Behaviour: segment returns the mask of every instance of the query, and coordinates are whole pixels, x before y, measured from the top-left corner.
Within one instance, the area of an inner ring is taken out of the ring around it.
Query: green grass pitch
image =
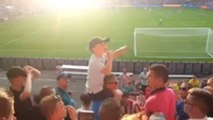
[[[109,48],[114,49],[127,44],[129,48],[128,54],[120,59],[131,60],[176,60],[180,61],[184,60],[191,61],[212,61],[213,59],[207,56],[205,52],[201,52],[195,56],[203,56],[207,58],[193,59],[184,59],[180,58],[164,59],[151,58],[135,57],[133,51],[134,35],[133,37],[134,28],[153,27],[159,27],[159,19],[163,17],[163,22],[161,27],[206,27],[213,28],[213,11],[208,10],[188,9],[156,8],[148,11],[141,8],[116,8],[112,9],[105,9],[81,11],[67,11],[62,13],[56,12],[51,14],[47,14],[31,16],[22,17],[15,19],[0,22],[0,56],[9,56],[32,57],[49,57],[72,58],[88,59],[90,55],[90,51],[88,49],[88,41],[94,36],[108,37],[112,39],[109,44]],[[199,49],[203,49],[206,40],[200,42],[203,44],[195,44]],[[150,40],[150,45],[157,42],[157,40]],[[164,54],[169,56],[177,53],[173,53],[169,52]],[[159,56],[159,52],[154,54],[150,54],[150,56]],[[176,44],[174,41],[174,44],[169,43],[173,48]],[[188,56],[193,56],[193,53],[188,52]]]

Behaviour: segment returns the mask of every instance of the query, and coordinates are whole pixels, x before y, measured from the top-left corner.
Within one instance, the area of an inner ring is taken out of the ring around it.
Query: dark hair
[[[207,113],[211,112],[211,110],[213,106],[213,96],[210,95],[212,94],[208,91],[200,88],[193,88],[189,90],[189,94],[194,97],[193,98],[193,99],[198,107],[199,107],[200,111],[201,111],[205,114],[209,114]]]
[[[82,104],[89,105],[91,103],[91,99],[89,95],[85,93],[86,94],[83,94],[80,96],[80,100],[84,103]]]
[[[71,79],[71,75],[64,73],[62,73],[58,75],[56,79],[57,79],[57,81],[61,79],[61,78],[70,79]]]
[[[53,92],[54,88],[51,86],[45,86],[43,87],[42,87],[39,94],[38,95],[34,95],[34,102],[37,104],[39,104],[42,98],[44,98],[44,97],[55,93]]]
[[[155,75],[157,75],[157,76],[162,78],[164,83],[168,82],[168,70],[166,66],[162,64],[154,64],[150,66],[149,69],[149,70],[154,71]]]
[[[107,98],[107,99],[103,101],[100,107],[99,112],[100,120],[119,120],[120,118],[121,113],[120,108],[118,104],[115,100],[114,98]]]
[[[20,76],[25,77],[27,77],[27,73],[23,70],[25,69],[23,69],[19,66],[14,66],[10,68],[6,73],[6,75],[9,80],[10,81],[11,81],[15,78]]]

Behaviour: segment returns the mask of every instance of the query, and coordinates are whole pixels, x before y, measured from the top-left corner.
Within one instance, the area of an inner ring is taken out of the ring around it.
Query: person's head
[[[126,92],[123,92],[122,98],[121,101],[122,106],[123,105],[127,104],[128,100],[130,96],[130,94]]]
[[[209,86],[207,86],[202,89],[209,91],[212,95],[213,97],[213,87]]]
[[[143,72],[147,72],[147,68],[145,66],[143,69]]]
[[[91,99],[89,95],[85,93],[81,95],[80,98],[82,104],[86,107],[90,107],[91,103]]]
[[[195,80],[197,79],[197,76],[195,75],[193,75],[192,79]]]
[[[184,102],[184,112],[188,114],[190,117],[191,118],[201,118],[206,116],[213,106],[213,98],[210,93],[210,92],[207,91],[203,89],[199,88],[193,88],[189,90],[189,93],[187,97]]]
[[[120,107],[114,98],[108,98],[104,100],[101,104],[99,111],[100,120],[120,120],[121,110],[120,112]]]
[[[117,89],[118,85],[117,86],[118,82],[116,76],[115,76],[112,74],[108,75],[107,74],[104,78],[104,88],[108,89],[112,91]]]
[[[148,74],[147,72],[147,77],[149,88],[150,86],[153,90],[154,89],[165,86],[165,85],[168,81],[168,71],[166,66],[161,64],[154,64],[150,66],[149,69]]]
[[[127,73],[127,69],[125,68],[124,67],[122,71],[124,72],[122,73]]]
[[[6,73],[6,75],[12,86],[14,86],[18,88],[20,88],[24,86],[26,80],[27,74],[24,70],[24,69],[18,66],[14,66],[10,68],[9,69]]]
[[[53,94],[55,94],[55,89],[51,86],[45,86],[41,88],[39,95],[39,101],[46,96]]]
[[[8,92],[10,91],[6,91],[4,88],[0,88],[0,120],[13,120],[14,116],[13,117],[14,111],[14,101],[12,95]]]
[[[66,110],[63,102],[61,97],[60,96],[52,95],[54,94],[47,96],[46,96],[41,100],[40,104],[40,108],[42,113],[46,118],[47,120],[51,120],[53,118],[56,120],[63,120],[66,116]]]
[[[89,48],[92,53],[99,56],[100,55],[102,55],[107,52],[108,48],[107,49],[107,44],[110,40],[111,39],[107,38],[94,37],[94,39],[93,37],[89,43]]]
[[[209,86],[213,88],[213,77],[212,77],[208,79],[207,82],[207,86]]]
[[[180,95],[182,99],[186,99],[186,98],[188,94],[188,90],[191,89],[190,85],[187,83],[185,82],[181,84],[179,91]]]
[[[68,88],[70,79],[71,79],[71,76],[67,74],[63,73],[57,76],[57,83],[58,87],[64,90],[66,90]]]

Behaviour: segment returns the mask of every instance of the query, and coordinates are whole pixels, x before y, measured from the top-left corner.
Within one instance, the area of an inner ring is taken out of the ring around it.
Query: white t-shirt
[[[105,66],[105,62],[106,60],[104,56],[102,57],[97,57],[94,55],[93,54],[90,58],[88,68],[89,66],[88,71],[88,72],[86,84],[86,91],[89,93],[93,93],[95,94],[101,91],[102,89],[103,91],[104,78],[104,74],[101,72],[102,70]]]

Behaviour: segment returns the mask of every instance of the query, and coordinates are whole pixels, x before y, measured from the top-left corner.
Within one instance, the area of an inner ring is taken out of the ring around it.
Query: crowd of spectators
[[[32,87],[33,81],[39,78],[41,74],[39,70],[31,66],[27,65],[23,67],[18,66],[14,66],[8,69],[6,73],[6,76],[10,84],[10,88],[0,88],[0,120],[70,120],[184,120],[188,119],[197,120],[211,120],[213,116],[213,77],[209,77],[206,81],[202,82],[194,75],[192,79],[183,82],[177,81],[170,84],[169,77],[169,72],[166,66],[162,64],[153,64],[144,69],[139,76],[140,80],[136,81],[127,74],[127,70],[123,68],[123,74],[117,78],[116,76],[112,74],[112,61],[127,52],[127,46],[124,46],[114,51],[109,51],[107,44],[111,39],[107,38],[93,37],[89,43],[89,47],[91,52],[91,57],[89,61],[89,66],[87,80],[85,87],[86,89],[85,93],[80,96],[81,103],[81,107],[77,110],[75,101],[72,97],[71,94],[68,90],[70,78],[72,79],[70,75],[63,73],[59,74],[56,79],[57,86],[55,87],[44,85],[38,95],[32,95]]]
[[[78,110],[76,107],[76,103],[69,94],[67,90],[71,77],[66,74],[60,74],[56,79],[57,87],[54,87],[46,85],[42,88],[37,96],[31,94],[32,85],[32,81],[38,78],[41,73],[36,69],[30,66],[20,67],[15,66],[10,68],[6,73],[6,75],[10,83],[10,88],[0,88],[0,120],[25,120],[60,120],[65,119],[78,120],[95,120],[95,114],[99,115],[98,119],[103,120],[148,120],[156,120],[160,119],[171,120],[181,120],[194,119],[207,120],[212,119],[213,98],[213,77],[207,78],[205,86],[201,86],[201,81],[195,76],[191,79],[178,84],[176,81],[177,86],[168,85],[168,73],[167,69],[164,65],[154,64],[144,70],[141,75],[145,73],[145,78],[142,77],[141,81],[147,80],[148,86],[140,85],[146,88],[140,89],[143,87],[136,87],[138,86],[137,82],[133,84],[133,91],[127,91],[119,87],[120,80],[125,79],[125,77],[121,79],[122,76],[118,78],[112,74],[106,75],[104,79],[103,89],[105,89],[112,93],[112,96],[104,99],[100,104],[98,111],[92,111],[92,105],[94,103],[89,94],[85,93],[80,96],[81,106]],[[145,94],[147,87],[149,89],[148,98]],[[134,80],[129,78],[129,82]],[[123,70],[124,74],[127,70]],[[124,88],[129,86],[121,86]],[[176,89],[179,92],[175,92]]]

